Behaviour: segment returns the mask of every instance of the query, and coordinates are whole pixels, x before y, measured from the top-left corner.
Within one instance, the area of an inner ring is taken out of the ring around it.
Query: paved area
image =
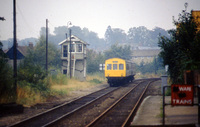
[[[162,96],[148,96],[143,102],[140,107],[133,121],[132,120],[132,125],[162,125]],[[165,121],[166,125],[176,125],[193,124],[197,124],[198,122],[198,107],[196,106],[179,106],[173,107],[170,105],[169,105],[165,107],[166,118]],[[171,98],[169,97],[167,97],[165,98],[167,103],[170,103]]]

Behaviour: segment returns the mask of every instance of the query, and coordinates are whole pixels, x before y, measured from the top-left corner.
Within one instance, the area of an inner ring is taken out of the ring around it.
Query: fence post
[[[162,77],[161,75],[161,82],[162,80],[161,87],[161,92],[163,95],[163,90],[164,86],[167,86],[167,82],[168,76],[167,75],[163,75]]]
[[[200,123],[200,85],[197,86],[198,90],[198,126]]]
[[[165,124],[165,85],[163,88],[163,118],[162,123],[164,127]]]

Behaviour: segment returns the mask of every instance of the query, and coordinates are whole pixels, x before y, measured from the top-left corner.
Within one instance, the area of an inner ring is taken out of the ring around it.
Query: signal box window
[[[117,70],[118,68],[117,69],[117,64],[113,64],[113,70]]]
[[[107,64],[107,70],[111,70],[111,64]]]
[[[68,47],[69,46],[65,45],[63,47],[63,57],[67,57],[68,55]]]
[[[119,64],[119,70],[124,70],[124,65],[123,64]]]
[[[67,74],[67,70],[63,70],[63,74]]]
[[[73,44],[71,44],[71,52],[75,52],[75,45]]]
[[[76,45],[77,47],[76,46],[77,52],[82,52],[82,44],[78,44]]]

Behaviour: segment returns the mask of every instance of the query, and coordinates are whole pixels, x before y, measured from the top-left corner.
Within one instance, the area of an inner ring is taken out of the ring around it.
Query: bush
[[[13,79],[13,73],[12,69],[7,63],[7,61],[6,54],[3,52],[2,47],[3,46],[1,42],[0,43],[0,103],[5,103],[14,102],[16,98],[15,95],[16,92],[15,92],[13,88],[14,88]]]
[[[93,79],[89,81],[92,83],[99,84],[103,82],[97,79]]]
[[[17,98],[17,103],[19,103],[25,105],[32,105],[36,103],[44,101],[47,95],[49,95],[49,92],[47,91],[42,91],[37,88],[33,87],[35,85],[32,83],[28,83],[28,82],[24,80],[25,81],[19,81],[18,84],[17,91],[18,97],[17,95],[18,100]]]
[[[56,73],[58,74],[52,74],[50,80],[50,85],[57,84],[62,84],[67,85],[68,81],[68,80],[67,76],[61,73]]]

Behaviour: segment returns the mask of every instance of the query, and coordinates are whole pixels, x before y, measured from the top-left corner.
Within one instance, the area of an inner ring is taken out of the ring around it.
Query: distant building
[[[82,40],[77,37],[73,35],[71,37],[71,76],[80,79],[82,81],[84,81],[86,78],[86,47],[88,44]],[[70,73],[70,69],[69,65],[70,57],[70,39],[69,37],[58,44],[61,45],[61,50],[62,56],[61,54],[62,64],[62,73],[68,75],[69,77]]]
[[[136,64],[140,64],[142,61],[145,63],[153,62],[154,58],[157,57],[160,52],[160,49],[146,49],[140,50],[142,49],[135,49],[137,50],[133,50],[132,53],[132,61],[136,63]]]
[[[18,43],[17,46],[17,64],[18,66],[23,59],[24,59],[28,52],[28,49],[33,49],[33,42],[32,44],[30,41],[29,46],[18,46]],[[4,50],[4,53],[7,55],[8,59],[8,64],[12,67],[13,67],[14,55],[13,56],[14,49],[13,45],[10,49]]]

